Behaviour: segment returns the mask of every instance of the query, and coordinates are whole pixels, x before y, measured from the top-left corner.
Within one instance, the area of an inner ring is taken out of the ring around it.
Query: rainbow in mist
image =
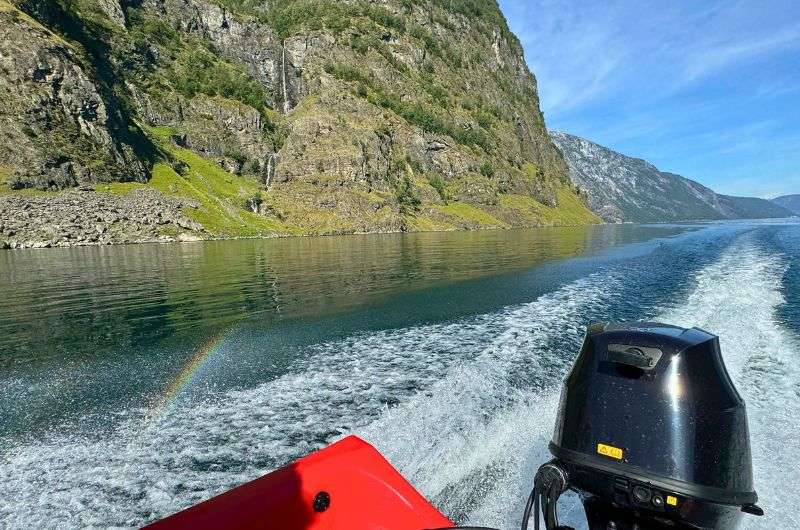
[[[220,350],[226,336],[228,329],[214,335],[201,344],[172,381],[165,389],[152,408],[152,416],[157,416],[163,411],[167,409],[177,396],[194,381],[202,370],[215,356]]]

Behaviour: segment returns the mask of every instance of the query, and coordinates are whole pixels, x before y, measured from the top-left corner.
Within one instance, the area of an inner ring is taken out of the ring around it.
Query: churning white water
[[[798,338],[781,327],[776,320],[776,311],[785,301],[781,291],[781,283],[787,264],[783,255],[768,254],[746,241],[731,248],[719,261],[703,270],[697,277],[697,287],[685,303],[665,311],[662,316],[662,321],[685,326],[695,325],[718,333],[727,368],[748,406],[755,482],[761,505],[767,513],[764,518],[747,518],[744,528],[800,529],[800,517],[791,493],[800,489],[800,436],[800,371],[796,362],[800,349]]]
[[[431,390],[390,411],[361,432],[370,441],[377,445],[421,490],[448,513],[468,523],[518,529],[523,505],[537,467],[550,458],[547,448],[555,418],[558,388],[513,392],[508,389],[509,373],[520,363],[540,363],[537,347],[543,333],[575,333],[574,329],[558,327],[571,320],[568,314],[547,322],[552,313],[531,313],[528,308],[508,314],[507,329],[476,361],[454,370]],[[774,312],[784,301],[780,290],[785,264],[781,256],[765,254],[746,240],[731,247],[718,261],[699,271],[695,279],[696,286],[687,299],[658,313],[655,320],[688,327],[697,326],[719,334],[725,360],[734,381],[748,403],[756,485],[767,514],[764,518],[746,518],[744,528],[800,528],[800,518],[788,492],[800,488],[800,467],[796,464],[800,449],[800,399],[800,373],[792,360],[800,350],[797,339],[777,325]],[[577,498],[563,499],[560,509],[563,524],[586,528]],[[580,289],[579,299],[598,303],[591,290]],[[614,284],[604,286],[613,291]]]
[[[113,432],[94,435],[56,430],[47,437],[16,444],[0,457],[0,527],[23,528],[135,527],[254,478],[352,431],[377,446],[424,494],[457,522],[517,529],[535,469],[550,457],[546,448],[551,435],[561,380],[568,371],[587,323],[609,318],[627,279],[624,265],[591,274],[526,304],[454,322],[358,335],[312,346],[304,360],[281,377],[247,390],[230,391],[215,400],[181,402],[159,414],[131,409]],[[721,254],[718,260],[696,272],[689,294],[668,307],[650,309],[646,317],[685,326],[699,326],[720,335],[726,363],[749,408],[756,484],[767,517],[747,519],[746,528],[800,528],[800,521],[786,492],[800,487],[797,456],[800,452],[799,374],[791,360],[798,349],[798,339],[776,323],[775,313],[782,303],[781,282],[786,265],[784,256],[763,251],[746,234]],[[575,497],[563,499],[560,511],[563,523],[582,528],[582,512]]]

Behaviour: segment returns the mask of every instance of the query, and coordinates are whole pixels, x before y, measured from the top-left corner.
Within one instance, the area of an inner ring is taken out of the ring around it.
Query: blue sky
[[[642,157],[659,167],[699,181],[722,193],[767,197],[800,192],[800,1],[694,1],[638,1],[498,0],[512,28],[524,45],[528,64],[537,77],[542,108],[549,128],[576,134],[631,156]]]

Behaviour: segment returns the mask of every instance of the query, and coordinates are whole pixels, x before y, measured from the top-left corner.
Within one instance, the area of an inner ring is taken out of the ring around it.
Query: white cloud
[[[620,25],[614,20],[620,15],[613,9],[583,9],[574,2],[550,1],[531,3],[515,1],[503,1],[503,6],[514,30],[524,44],[529,64],[539,80],[540,98],[546,113],[561,112],[579,107],[584,103],[590,102],[612,87],[614,77],[625,66],[627,50],[623,39],[617,34]],[[605,22],[598,23],[598,17],[604,18]]]
[[[624,153],[649,160],[665,170],[680,173],[728,193],[758,195],[800,187],[800,152],[797,148],[800,117],[800,2],[796,0],[672,0],[666,3],[655,0],[499,0],[514,32],[519,36],[526,51],[526,57],[539,82],[540,100],[549,127],[584,136]]]
[[[729,37],[726,42],[718,43],[711,43],[701,47],[686,60],[683,66],[683,83],[689,83],[745,61],[751,61],[765,55],[800,48],[800,22],[792,27],[786,28],[774,34],[752,36],[746,39],[740,40]]]

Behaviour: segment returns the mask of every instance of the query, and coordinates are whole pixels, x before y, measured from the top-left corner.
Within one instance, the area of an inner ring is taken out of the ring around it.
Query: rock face
[[[269,158],[275,155],[272,146],[265,138],[263,132],[265,119],[260,112],[248,105],[217,96],[210,97],[203,94],[190,98],[175,94],[156,103],[142,94],[138,96],[146,109],[150,124],[154,126],[163,126],[171,129],[170,141],[181,147],[187,148],[215,161],[227,171],[239,175],[247,171],[265,180]]]
[[[112,127],[108,107],[91,72],[87,71],[78,53],[58,36],[22,12],[0,0],[0,26],[3,30],[0,43],[0,163],[10,175],[8,182],[11,188],[35,187],[42,189],[59,189],[91,182],[106,181],[147,180],[146,165],[137,158],[133,148],[118,137]]]
[[[790,211],[796,215],[800,215],[800,194],[795,194],[791,195],[787,195],[774,198],[772,202]]]
[[[746,218],[773,218],[786,217],[788,212],[784,208],[763,199],[736,197],[721,195],[696,182],[676,174],[663,172],[644,160],[629,157],[579,137],[560,132],[552,132],[551,136],[564,155],[570,170],[571,180],[587,195],[589,207],[607,222],[657,222]]]
[[[393,0],[140,0],[132,3],[115,0],[0,0],[0,129],[0,188],[57,190],[109,181],[148,182],[156,165],[166,163],[179,171],[188,150],[231,174],[209,187],[223,194],[202,207],[243,208],[252,197],[231,197],[230,188],[247,188],[258,182],[266,214],[280,212],[281,224],[293,233],[450,229],[596,222],[570,183],[565,162],[549,138],[539,108],[536,81],[524,62],[522,49],[493,0]],[[198,188],[188,181],[182,189],[190,193]]]
[[[224,59],[241,65],[260,84],[269,116],[282,131],[271,139],[267,133],[260,149],[250,140],[266,126],[254,121],[242,136],[214,117],[228,111],[220,100],[168,100],[161,111],[151,115],[152,123],[180,128],[189,146],[208,153],[207,144],[221,145],[202,118],[208,116],[231,141],[222,156],[238,150],[265,180],[265,159],[276,154],[274,193],[306,194],[305,185],[346,187],[364,191],[395,192],[407,172],[403,161],[409,159],[423,187],[429,172],[453,184],[455,194],[479,203],[496,201],[496,194],[511,190],[532,195],[547,205],[557,204],[556,191],[566,183],[566,167],[548,139],[538,107],[535,81],[525,65],[519,43],[508,30],[496,5],[490,2],[472,2],[483,7],[473,16],[441,7],[442,2],[358,1],[322,2],[277,2],[238,12],[204,0],[146,0],[140,9],[139,17],[162,16],[184,36],[207,39]],[[476,195],[471,193],[482,171],[493,176]],[[205,107],[200,113],[185,111]]]

